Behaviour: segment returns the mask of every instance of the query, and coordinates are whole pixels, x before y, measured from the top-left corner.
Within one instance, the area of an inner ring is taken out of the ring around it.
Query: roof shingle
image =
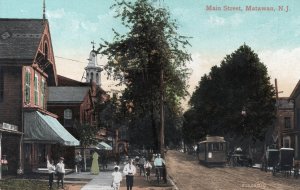
[[[57,102],[55,103],[61,102],[78,103],[82,102],[84,98],[87,94],[90,87],[69,87],[63,86],[65,87],[49,87],[49,96],[48,103],[50,103]]]
[[[0,59],[33,59],[37,51],[38,47],[40,41],[45,27],[42,19],[0,19]]]

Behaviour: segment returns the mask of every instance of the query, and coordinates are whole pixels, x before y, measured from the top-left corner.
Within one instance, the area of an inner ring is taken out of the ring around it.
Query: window
[[[297,122],[297,127],[299,130],[300,126],[300,110],[298,107],[296,111],[297,115],[296,114]]]
[[[94,78],[93,80],[94,77],[92,72],[91,75],[90,82],[93,82]]]
[[[284,117],[284,127],[287,128],[291,128],[291,118],[289,117]]]
[[[65,109],[64,112],[64,127],[72,127],[72,110],[70,109]]]
[[[286,136],[284,137],[283,138],[283,147],[286,148],[290,148],[291,146],[290,142],[291,140],[290,136]]]
[[[40,96],[41,104],[42,108],[46,107],[44,105],[46,104],[44,103],[45,97],[45,81],[43,77],[41,85],[41,98]]]
[[[30,103],[30,88],[31,74],[29,69],[27,69],[25,73],[25,102],[26,104]]]
[[[3,69],[4,68],[0,67],[0,102],[2,102],[4,97],[4,76]]]
[[[25,155],[25,159],[28,163],[29,161],[30,159],[31,161],[31,155],[30,157],[32,150],[31,144],[24,144],[25,153],[24,157]]]
[[[99,75],[100,74],[96,73],[96,84],[100,83],[99,82]]]
[[[35,105],[38,105],[39,101],[38,103],[39,97],[39,78],[37,73],[35,73],[34,84],[34,97]]]
[[[45,44],[44,51],[45,55],[45,59],[48,60],[48,47],[46,42]]]
[[[38,151],[37,153],[39,164],[47,162],[46,161],[46,155],[47,157],[46,150],[46,145],[44,144],[38,144]]]

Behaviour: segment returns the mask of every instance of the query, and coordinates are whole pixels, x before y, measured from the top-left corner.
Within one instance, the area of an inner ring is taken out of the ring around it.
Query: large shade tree
[[[126,86],[122,96],[121,102],[126,111],[126,116],[130,118],[130,122],[129,131],[132,137],[131,142],[139,140],[138,144],[146,143],[155,145],[153,146],[158,149],[160,97],[162,91],[164,96],[164,106],[169,113],[174,119],[179,118],[181,113],[180,102],[181,98],[186,95],[188,71],[185,67],[185,63],[191,59],[190,55],[185,49],[189,44],[186,37],[182,36],[177,33],[177,25],[175,21],[171,19],[170,15],[167,9],[153,6],[153,4],[147,0],[138,0],[134,2],[124,0],[120,1],[116,0],[112,8],[118,12],[116,17],[120,18],[124,26],[128,28],[128,33],[122,35],[113,30],[115,35],[113,42],[104,41],[99,50],[101,54],[105,55],[109,58],[106,70],[113,78]],[[171,123],[166,120],[166,127],[175,127]],[[160,79],[162,72],[163,69],[163,78]],[[147,138],[138,137],[147,135]]]
[[[250,47],[244,44],[231,54],[226,56],[222,61],[219,67],[216,66],[212,67],[210,73],[202,77],[190,101],[191,105],[198,115],[200,126],[210,135],[220,135],[235,138],[247,138],[254,141],[259,140],[263,140],[268,127],[273,124],[275,113],[275,93],[274,88],[270,83],[270,79],[267,72],[267,68],[260,60],[257,54],[253,52]]]

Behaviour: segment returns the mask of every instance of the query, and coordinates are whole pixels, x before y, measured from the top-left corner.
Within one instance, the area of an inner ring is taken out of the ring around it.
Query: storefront
[[[59,159],[55,157],[58,157],[62,156],[67,157],[70,155],[74,155],[75,148],[69,148],[79,145],[79,141],[72,136],[54,117],[44,114],[38,111],[33,111],[29,112],[24,112],[24,156],[25,160],[24,167],[25,171],[31,170],[31,171],[41,167],[45,167],[47,157],[54,160]],[[58,149],[64,148],[64,155],[58,155]],[[72,158],[64,158],[67,160],[74,159]],[[71,152],[69,155],[70,150]]]
[[[21,167],[20,166],[20,156],[21,139],[22,133],[18,131],[18,127],[7,123],[2,123],[4,124],[0,124],[0,159],[1,157],[0,164],[0,179],[2,179],[2,175],[8,173],[17,172],[17,168]]]

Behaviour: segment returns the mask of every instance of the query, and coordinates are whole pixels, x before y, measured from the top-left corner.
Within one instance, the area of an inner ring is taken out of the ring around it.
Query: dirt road
[[[195,156],[185,154],[177,151],[169,150],[166,155],[167,169],[168,173],[175,183],[180,190],[220,190],[259,189],[285,190],[294,189],[300,189],[300,178],[296,179],[292,177],[285,177],[281,175],[274,177],[271,172],[263,172],[258,169],[242,167],[222,167],[208,168],[199,164],[195,157]]]

